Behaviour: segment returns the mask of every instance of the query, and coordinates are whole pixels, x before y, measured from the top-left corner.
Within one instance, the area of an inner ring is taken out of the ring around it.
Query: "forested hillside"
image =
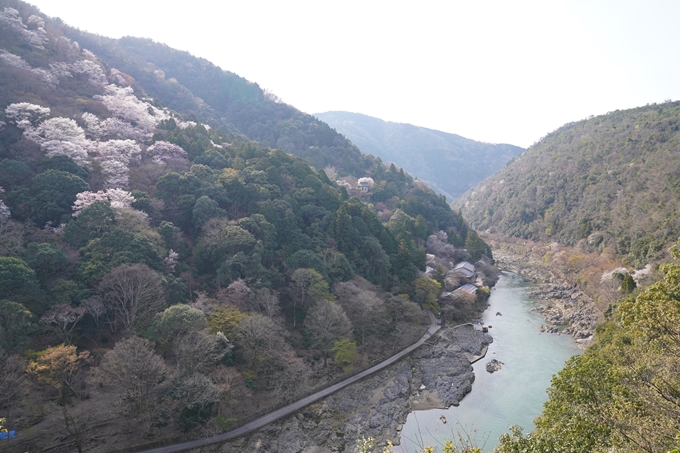
[[[300,114],[290,107],[259,98],[257,86],[220,70],[215,77],[234,82],[222,108],[233,108],[238,130],[217,115],[212,126],[170,109],[126,72],[105,63],[88,47],[63,35],[64,25],[41,15],[35,8],[16,0],[0,0],[0,375],[0,416],[3,426],[22,435],[6,447],[26,452],[58,445],[80,451],[95,448],[114,450],[180,436],[197,436],[226,430],[261,410],[291,400],[411,343],[423,332],[423,309],[435,311],[444,275],[453,261],[489,254],[488,247],[445,200],[401,170],[369,157],[352,160],[359,150],[333,131],[331,145],[309,149],[307,136],[300,139],[312,157],[318,151],[324,171],[262,140],[254,142],[241,133],[250,124],[282,125],[275,112],[288,112],[290,122]],[[250,119],[231,103],[241,97],[265,106]],[[128,71],[144,75],[146,70],[134,67],[135,60],[124,61]],[[426,262],[439,265],[425,274]]]
[[[65,35],[92,51],[105,63],[133,77],[137,85],[175,111],[193,116],[200,121],[214,125],[233,127],[249,138],[266,147],[277,148],[300,157],[318,169],[330,165],[335,167],[342,176],[350,174],[359,175],[376,165],[375,157],[365,155],[347,139],[321,121],[282,102],[273,93],[266,93],[256,84],[218,67],[206,60],[147,39],[128,37],[117,40],[96,35],[65,26],[61,29]]]
[[[416,126],[385,121],[362,114],[346,112],[315,113],[316,117],[327,123],[348,138],[363,151],[374,155],[386,162],[392,162],[424,181],[438,192],[444,194],[451,200],[457,198],[476,184],[500,169],[510,160],[525,150],[512,145],[483,143],[452,134]]]
[[[580,244],[587,250],[596,251],[608,246],[613,247],[619,255],[626,256],[630,264],[640,267],[661,255],[666,245],[674,242],[680,235],[680,219],[677,215],[680,184],[680,102],[667,102],[624,111],[619,111],[566,125],[548,135],[495,175],[481,183],[455,203],[475,228],[541,241],[555,241],[568,245]]]

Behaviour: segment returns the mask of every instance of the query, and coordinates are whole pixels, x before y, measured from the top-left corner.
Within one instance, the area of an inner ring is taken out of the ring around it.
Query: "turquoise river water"
[[[475,377],[471,393],[465,396],[458,407],[452,407],[447,410],[439,409],[411,412],[402,430],[400,451],[404,453],[420,451],[419,445],[441,446],[444,440],[457,438],[457,432],[467,432],[484,451],[490,451],[497,445],[499,436],[508,431],[509,425],[521,425],[525,432],[533,430],[533,421],[540,412],[547,397],[546,391],[553,375],[562,369],[567,359],[580,352],[571,336],[543,333],[539,332],[538,326],[544,322],[540,314],[530,309],[538,305],[529,299],[527,292],[528,286],[515,274],[503,272],[489,299],[490,306],[483,315],[483,324],[493,326],[488,330],[494,339],[485,357],[473,365]],[[492,374],[485,371],[485,364],[494,358],[503,363],[502,369]],[[442,414],[448,423],[441,421]]]

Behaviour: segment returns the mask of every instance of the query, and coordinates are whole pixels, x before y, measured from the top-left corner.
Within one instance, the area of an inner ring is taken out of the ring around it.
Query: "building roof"
[[[464,292],[469,294],[472,295],[476,294],[477,288],[477,287],[471,284],[466,284],[459,288],[454,291],[454,295],[461,293],[459,292]]]
[[[455,265],[454,270],[462,269],[463,268],[473,272],[475,271],[475,266],[472,264],[466,261],[463,261]]]
[[[462,261],[464,262],[459,263],[453,268],[453,272],[460,274],[467,278],[472,278],[475,274],[475,266],[470,263],[466,261]]]

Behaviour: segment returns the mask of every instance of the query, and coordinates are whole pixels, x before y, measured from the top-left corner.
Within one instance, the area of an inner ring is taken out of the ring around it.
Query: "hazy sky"
[[[680,97],[680,0],[560,0],[405,1],[203,0],[182,1],[162,0],[27,0],[48,14],[79,28],[110,37],[133,36],[148,37],[205,58],[274,92],[284,101],[308,113],[342,110],[362,113],[391,121],[404,122],[454,133],[478,140],[528,146],[564,123],[607,112]]]

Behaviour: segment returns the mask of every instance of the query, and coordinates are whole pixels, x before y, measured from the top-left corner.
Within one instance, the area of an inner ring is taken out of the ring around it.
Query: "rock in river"
[[[501,369],[503,363],[495,359],[493,359],[486,364],[486,368],[487,372],[492,373]]]

